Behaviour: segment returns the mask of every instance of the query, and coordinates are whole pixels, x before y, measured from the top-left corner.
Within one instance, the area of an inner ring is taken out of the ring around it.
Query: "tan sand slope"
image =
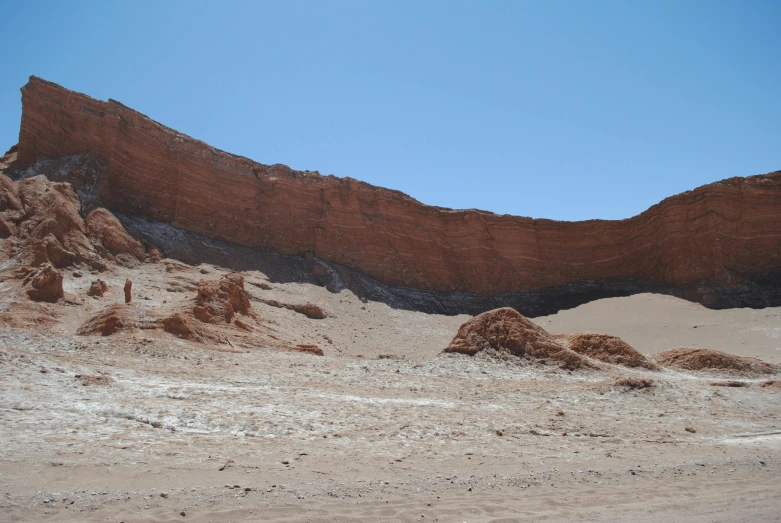
[[[641,353],[648,355],[674,348],[693,346],[717,350],[741,356],[756,357],[771,363],[781,363],[781,308],[711,310],[700,305],[672,297],[646,293],[628,297],[599,300],[549,316],[535,318],[534,321],[551,333],[572,333],[588,331],[595,331],[620,337]]]

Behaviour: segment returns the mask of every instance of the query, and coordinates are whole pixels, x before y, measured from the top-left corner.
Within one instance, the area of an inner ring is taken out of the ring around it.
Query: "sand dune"
[[[712,310],[695,303],[668,296],[646,293],[628,297],[599,300],[549,316],[535,318],[535,322],[554,333],[571,333],[591,330],[621,337],[642,353],[648,355],[672,348],[693,346],[718,350],[742,356],[756,357],[772,363],[781,363],[781,308]]]

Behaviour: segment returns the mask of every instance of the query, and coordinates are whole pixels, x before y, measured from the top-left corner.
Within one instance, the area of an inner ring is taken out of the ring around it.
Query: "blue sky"
[[[723,178],[763,173],[781,168],[781,1],[508,1],[212,2],[91,1],[9,2],[4,4],[0,64],[0,148],[16,143],[21,109],[19,88],[34,74],[101,99],[113,98],[169,126],[215,146],[260,161],[355,178],[405,192],[428,204],[554,219],[627,218],[668,196]]]

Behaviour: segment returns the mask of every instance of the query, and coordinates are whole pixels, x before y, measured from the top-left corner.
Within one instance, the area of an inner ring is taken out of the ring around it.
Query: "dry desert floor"
[[[188,294],[170,292],[170,275],[160,263],[143,271],[117,268],[99,276],[110,284],[104,298],[85,298],[81,305],[62,305],[51,325],[17,324],[0,329],[0,521],[213,522],[242,521],[438,521],[443,522],[590,521],[781,521],[781,387],[761,387],[764,378],[629,369],[617,366],[573,371],[481,356],[441,355],[467,316],[447,317],[392,309],[380,303],[363,302],[346,290],[336,295],[314,285],[272,283],[266,291],[250,286],[253,308],[270,331],[292,342],[322,346],[325,357],[270,348],[245,337],[219,344],[194,343],[157,331],[140,330],[108,336],[78,336],[75,329],[94,311],[121,300],[122,282],[132,276],[138,315]],[[781,309],[715,311],[671,297],[644,294],[631,297],[602,300],[535,321],[553,334],[591,330],[620,336],[645,355],[674,347],[699,346],[781,363]],[[320,321],[258,301],[260,294],[265,300],[318,303],[329,315]],[[655,386],[629,391],[612,384],[620,377],[649,377]],[[185,267],[176,277],[185,281],[222,273],[218,267]],[[66,292],[83,297],[91,279],[66,276]],[[744,387],[713,386],[727,379],[738,379]],[[262,273],[246,273],[247,282],[264,280]],[[0,312],[12,306],[7,296],[0,301]]]

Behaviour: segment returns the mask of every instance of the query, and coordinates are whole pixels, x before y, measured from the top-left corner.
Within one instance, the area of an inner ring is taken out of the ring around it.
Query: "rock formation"
[[[132,307],[126,305],[116,304],[100,311],[91,317],[77,330],[77,334],[84,336],[91,336],[96,335],[105,336],[109,336],[122,331],[131,331],[138,327],[138,322],[135,311]]]
[[[25,269],[24,285],[28,296],[35,301],[55,302],[64,296],[63,285],[63,275],[58,271],[49,263],[45,263],[39,267]]]
[[[105,209],[93,210],[84,221],[81,214],[82,202],[70,183],[53,182],[40,174],[15,181],[0,173],[0,258],[13,279],[20,279],[28,297],[35,301],[55,302],[64,296],[61,268],[83,265],[91,269],[104,270],[108,261],[117,261],[123,263],[145,259],[145,252],[141,243],[131,237],[115,216]],[[102,296],[107,288],[105,283],[98,279],[88,291],[89,296]]]
[[[493,214],[476,210],[451,210],[423,205],[405,194],[356,181],[294,170],[282,165],[264,165],[220,151],[157,123],[115,101],[102,102],[34,77],[22,89],[23,112],[18,150],[19,167],[31,166],[42,156],[89,154],[104,161],[107,175],[96,183],[102,200],[114,211],[136,213],[190,232],[247,246],[272,249],[285,254],[311,256],[350,268],[387,285],[440,293],[459,292],[480,296],[503,294],[500,302],[515,303],[507,293],[535,293],[521,305],[539,300],[539,294],[553,296],[547,310],[599,297],[645,291],[668,292],[715,307],[781,305],[781,172],[746,178],[731,178],[671,197],[633,218],[617,221],[561,222]],[[326,285],[332,276],[320,263],[311,267]],[[457,296],[448,312],[459,307]],[[566,296],[583,295],[574,302]],[[1,236],[8,226],[0,223]]]
[[[198,293],[196,299],[196,304],[193,310],[195,318],[206,323],[230,323],[235,314],[249,315],[251,307],[248,294],[244,288],[244,278],[239,274],[231,274],[216,280],[202,280],[198,282]]]
[[[755,358],[737,356],[714,350],[708,349],[686,347],[682,348],[666,350],[655,355],[654,359],[659,365],[685,371],[704,371],[746,374],[750,375],[771,374],[777,372],[776,368],[772,365]]]
[[[304,315],[311,319],[323,319],[327,317],[327,313],[318,306],[312,303],[298,304],[289,304],[280,302],[276,300],[259,299],[264,303],[273,307],[291,310]]]
[[[98,208],[89,212],[86,217],[85,222],[88,236],[93,244],[97,247],[103,257],[115,257],[116,261],[126,264],[133,260],[143,261],[146,256],[145,250],[142,244],[128,233],[117,218],[105,208]]]
[[[541,362],[557,362],[569,370],[592,366],[576,353],[557,343],[551,335],[541,327],[532,322],[512,308],[502,308],[483,313],[471,319],[462,325],[454,338],[444,352],[474,355],[482,351],[490,350],[509,353],[515,356]]]
[[[186,315],[180,313],[176,313],[167,317],[162,320],[163,330],[183,339],[204,342],[204,335],[195,327]]]
[[[3,222],[0,226],[0,236],[5,237],[6,252],[22,266],[38,266],[47,262],[59,268],[79,263],[83,263],[95,268],[103,268],[103,262],[88,238],[85,224],[79,213],[79,199],[69,184],[52,182],[41,175],[15,182],[0,174],[0,216]]]
[[[604,362],[629,367],[642,367],[652,370],[657,370],[657,366],[619,337],[598,333],[587,332],[567,335],[554,335],[553,337],[557,342],[579,354]]]
[[[92,282],[87,292],[87,295],[93,297],[102,297],[108,289],[108,285],[102,279],[98,279]]]
[[[132,281],[128,279],[125,283],[123,288],[124,292],[125,303],[127,304],[131,303],[132,297]]]

